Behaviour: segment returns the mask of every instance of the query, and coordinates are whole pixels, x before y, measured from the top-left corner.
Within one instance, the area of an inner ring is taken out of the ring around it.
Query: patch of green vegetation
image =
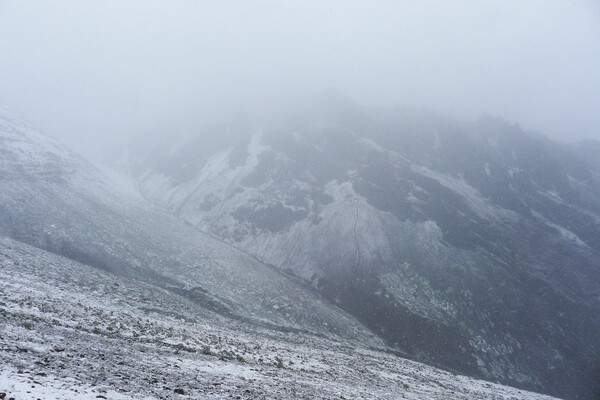
[[[276,363],[277,368],[283,368],[285,367],[282,360],[278,357],[275,357]]]

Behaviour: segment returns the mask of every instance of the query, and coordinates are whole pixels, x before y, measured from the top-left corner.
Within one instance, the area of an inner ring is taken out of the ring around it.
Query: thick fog
[[[600,4],[594,1],[476,1],[216,1],[128,1],[90,2],[0,1],[0,105],[25,115],[43,129],[84,152],[110,141],[149,131],[184,130],[209,119],[224,118],[243,109],[263,112],[281,101],[290,101],[323,89],[334,89],[362,104],[373,106],[424,106],[435,111],[467,119],[486,113],[502,116],[522,126],[561,139],[600,138]]]

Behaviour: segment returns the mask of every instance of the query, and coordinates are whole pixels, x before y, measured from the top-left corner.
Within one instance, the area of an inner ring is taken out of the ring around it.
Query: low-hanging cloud
[[[163,2],[135,1],[84,2],[0,1],[0,103],[27,116],[45,130],[83,151],[106,142],[150,130],[179,129],[179,124],[190,125],[249,107],[268,107],[284,97],[288,99],[325,88],[333,88],[368,106],[422,106],[461,118],[474,118],[483,113],[498,115],[550,136],[562,139],[600,138],[600,7],[593,1],[390,1],[218,1],[216,2],[178,1]]]

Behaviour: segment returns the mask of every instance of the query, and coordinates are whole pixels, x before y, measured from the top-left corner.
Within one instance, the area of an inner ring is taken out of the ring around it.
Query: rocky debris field
[[[151,285],[109,274],[9,239],[0,238],[0,385],[0,395],[7,399],[186,399],[205,398],[272,399],[318,398],[335,399],[377,398],[386,399],[544,399],[549,397],[463,376],[404,359],[380,349],[368,348],[352,341],[334,340],[305,333],[279,331],[229,319],[207,310],[185,298]]]

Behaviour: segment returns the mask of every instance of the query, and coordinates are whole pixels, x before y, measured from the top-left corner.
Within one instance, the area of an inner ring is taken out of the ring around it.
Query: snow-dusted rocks
[[[47,399],[218,399],[231,398],[254,399],[336,398],[357,399],[549,399],[549,397],[458,375],[407,360],[352,340],[334,340],[301,332],[286,332],[230,319],[208,310],[188,299],[134,279],[117,276],[5,238],[0,238],[0,270],[4,279],[0,294],[0,316],[2,323],[0,334],[0,392],[21,400],[42,398]]]

